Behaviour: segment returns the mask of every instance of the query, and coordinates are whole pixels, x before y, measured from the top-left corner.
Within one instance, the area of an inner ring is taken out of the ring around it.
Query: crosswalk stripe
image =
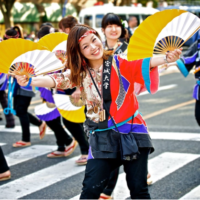
[[[172,140],[176,140],[193,141],[200,141],[200,134],[196,133],[190,133],[172,132],[150,132],[150,135],[152,139]],[[0,126],[0,132],[8,132],[12,133],[14,132],[21,133],[21,126],[15,126],[15,128],[13,129],[5,129],[5,127],[4,126]],[[31,126],[30,129],[31,133],[34,134],[38,134],[39,137],[39,132],[38,127]],[[51,135],[54,133],[48,128],[46,132],[47,135]],[[69,133],[67,134],[71,135],[71,134],[66,128],[65,130]],[[4,144],[3,142],[2,144]]]
[[[160,86],[158,90],[159,91],[171,89],[177,86],[176,84],[170,84],[172,85]],[[142,96],[150,93],[146,91],[144,92],[143,92],[137,96]]]
[[[172,173],[190,162],[200,157],[200,155],[196,154],[176,153],[169,152],[165,152],[149,160],[148,165],[149,172],[151,175],[153,182],[154,183]],[[119,178],[116,187],[114,191],[114,199],[123,199],[130,196],[130,193],[127,186],[125,177],[125,173],[119,174]]]
[[[179,140],[184,141],[182,140],[187,141],[185,140],[190,141],[200,141],[200,134],[189,133],[185,133],[169,132],[150,132],[150,137],[153,139],[171,140]]]
[[[0,146],[2,146],[6,145],[6,143],[0,143]]]
[[[23,149],[16,151],[5,156],[9,166],[12,166],[26,161],[37,157],[43,155],[56,149],[56,146],[54,145],[32,145],[34,146],[27,147]]]
[[[180,200],[191,199],[197,199],[195,200],[200,199],[200,185],[198,186],[182,197],[181,196]]]
[[[5,128],[5,126],[1,125],[0,126],[0,132],[5,132],[16,133],[20,133],[22,132],[21,127],[22,126],[15,126],[14,128],[10,129]],[[36,126],[30,126],[30,130],[31,134],[38,134],[38,138],[39,136],[39,128]],[[47,128],[46,134],[50,134],[50,135],[54,133],[50,130],[52,129]]]
[[[200,155],[196,154],[176,153],[169,152],[165,152],[149,160],[148,165],[149,171],[152,177],[154,183],[159,180],[182,167],[192,161],[200,157]],[[125,177],[126,175],[125,173],[121,173],[118,178],[118,180],[113,194],[113,198],[116,199],[125,199],[125,198],[130,196]],[[80,194],[70,199],[71,200],[78,200],[80,196]]]
[[[10,182],[1,186],[0,187],[0,191],[4,191],[0,193],[0,199],[12,199],[17,199],[37,191],[63,180],[72,176],[85,170],[85,166],[76,166],[75,161],[80,157],[78,156],[72,158],[49,167],[43,169],[18,179]]]

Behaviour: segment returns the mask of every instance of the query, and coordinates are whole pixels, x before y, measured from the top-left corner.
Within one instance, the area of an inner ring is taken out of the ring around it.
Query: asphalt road
[[[155,148],[155,152],[149,156],[149,168],[154,184],[149,188],[152,199],[170,199],[193,198],[200,199],[200,129],[195,121],[194,112],[194,102],[192,96],[193,88],[195,81],[192,73],[186,79],[178,72],[170,71],[160,76],[160,91],[153,95],[149,94],[144,94],[138,97],[140,108],[139,110],[145,118],[151,134]],[[0,199],[15,199],[19,198],[26,199],[69,199],[75,197],[81,193],[81,185],[84,175],[84,167],[75,166],[74,161],[81,153],[78,147],[71,156],[66,158],[48,159],[45,155],[55,148],[55,138],[49,130],[48,133],[43,140],[40,140],[36,128],[31,129],[33,133],[31,137],[32,147],[32,151],[29,147],[22,149],[14,149],[11,144],[21,139],[20,128],[18,127],[13,130],[7,131],[3,128],[5,121],[0,121],[0,141],[5,154],[11,167],[12,176],[11,180],[0,183]],[[123,171],[121,168],[118,184],[114,194],[115,199],[124,199],[129,197]],[[29,111],[33,112],[34,106],[38,104],[38,94],[32,101]],[[26,149],[32,153],[26,154]],[[18,119],[15,124],[18,125]]]

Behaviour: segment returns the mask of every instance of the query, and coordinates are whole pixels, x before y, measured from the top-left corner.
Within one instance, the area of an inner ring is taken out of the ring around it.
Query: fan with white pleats
[[[37,117],[41,120],[46,121],[50,121],[54,119],[55,119],[60,116],[60,114],[56,107],[55,106],[52,108],[47,106],[49,105],[46,103],[42,103],[41,105],[35,106],[34,110]]]
[[[84,109],[85,111],[85,106],[75,106],[71,101],[70,96],[61,94],[55,94],[53,95],[55,103],[55,104],[57,108],[61,115],[62,116],[69,121],[71,121],[77,123],[83,123],[85,120],[85,116]]]
[[[52,52],[54,52],[58,59],[62,61],[63,65],[64,64],[67,58],[66,57],[67,40],[68,36],[66,33],[55,32],[57,33],[52,33],[48,34],[41,38],[38,42],[39,44],[46,47]]]
[[[140,25],[135,31],[130,40],[128,47],[128,60],[135,60],[144,58],[151,57],[155,54],[164,54],[167,52],[172,51],[179,48],[191,37],[200,29],[200,19],[192,13],[182,10],[173,9],[171,10],[166,10],[158,12],[144,20]]]
[[[2,41],[0,44],[0,72],[8,74],[9,73],[19,75],[26,75],[29,77],[41,75],[61,69],[65,68],[64,67],[61,61],[57,59],[57,58],[54,53],[50,51],[45,47],[31,41],[22,39],[10,39],[8,40]]]
[[[63,69],[64,67],[61,61],[57,59],[57,58],[54,53],[51,52],[47,50],[34,50],[25,53],[16,58],[15,59],[12,63],[12,65],[15,67],[10,68],[17,71],[22,71],[24,70],[30,76],[37,76],[52,72],[53,72],[57,70]]]

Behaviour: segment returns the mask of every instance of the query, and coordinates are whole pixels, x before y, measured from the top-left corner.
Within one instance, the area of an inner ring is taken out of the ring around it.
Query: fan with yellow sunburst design
[[[83,106],[83,103],[80,99],[78,102],[74,103],[71,96],[67,95],[59,94],[55,94],[53,95],[55,103],[55,104],[62,117],[63,117],[68,120],[72,122],[78,123],[82,123],[86,120],[84,111],[85,110],[85,106]]]
[[[57,59],[57,58],[54,53],[46,49],[46,47],[28,40],[20,39],[11,39],[3,41],[0,44],[0,72],[2,73],[18,75],[28,75],[26,76],[30,78],[30,77],[42,75],[51,72],[61,69],[65,68],[64,67],[61,61]]]
[[[63,65],[65,63],[66,59],[66,55],[67,41],[68,35],[65,33],[55,32],[57,33],[52,33],[48,34],[41,38],[38,42],[39,44],[46,47],[52,52],[54,52],[57,58],[62,61]]]
[[[128,60],[135,60],[144,58],[151,57],[155,54],[164,54],[167,52],[172,51],[179,48],[195,33],[200,29],[200,19],[192,13],[182,10],[174,9],[166,10],[158,12],[151,16],[150,16],[145,20],[140,25],[135,31],[130,40],[128,47]]]

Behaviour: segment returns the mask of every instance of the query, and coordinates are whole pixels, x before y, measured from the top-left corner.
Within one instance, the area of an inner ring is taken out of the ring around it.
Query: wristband
[[[170,63],[167,61],[167,58],[165,54],[163,58],[166,63]]]
[[[33,78],[29,78],[28,84],[24,87],[27,88],[31,85],[32,79]]]

